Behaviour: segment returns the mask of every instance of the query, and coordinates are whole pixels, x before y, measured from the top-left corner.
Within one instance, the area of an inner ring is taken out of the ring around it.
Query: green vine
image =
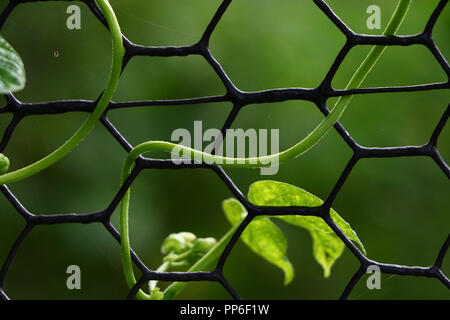
[[[0,175],[0,185],[7,184],[19,181],[34,175],[49,167],[65,157],[79,145],[84,140],[94,127],[108,106],[118,85],[120,75],[122,68],[124,49],[122,41],[122,35],[118,21],[112,8],[107,0],[97,0],[97,3],[102,11],[108,24],[111,33],[113,45],[112,56],[112,66],[109,78],[104,93],[93,111],[77,132],[67,141],[55,151],[44,158],[32,164],[18,170]],[[3,154],[0,158],[0,173],[6,172],[9,167],[9,161]]]
[[[330,112],[309,135],[292,147],[280,153],[263,157],[247,158],[230,158],[210,154],[184,146],[164,141],[149,141],[136,146],[128,155],[124,162],[122,169],[122,182],[123,184],[131,172],[134,162],[140,155],[152,151],[162,151],[172,153],[175,147],[185,155],[190,153],[190,159],[201,159],[205,162],[212,163],[221,163],[224,167],[247,168],[263,167],[275,160],[281,163],[299,156],[307,151],[320,141],[320,140],[342,116],[353,96],[351,95],[340,97]],[[129,227],[128,220],[129,212],[130,188],[124,196],[121,203],[120,226],[123,265],[126,281],[131,289],[136,283],[132,265],[130,250]],[[374,46],[356,71],[345,89],[359,88],[385,50],[387,46]],[[204,270],[215,261],[230,239],[237,227],[235,226],[207,253],[195,264],[187,272]],[[400,0],[398,5],[392,17],[382,35],[393,35],[397,32],[405,17],[412,0]],[[173,299],[187,284],[182,282],[177,282],[168,287],[164,294],[164,299]],[[148,295],[141,288],[136,295],[137,299],[152,299],[152,292]],[[162,297],[158,293],[158,298]]]

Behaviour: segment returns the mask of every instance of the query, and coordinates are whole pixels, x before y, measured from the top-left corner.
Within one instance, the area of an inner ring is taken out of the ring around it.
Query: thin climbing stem
[[[0,176],[0,185],[16,182],[34,175],[49,167],[65,157],[79,145],[88,135],[97,123],[108,106],[117,87],[122,67],[124,51],[122,40],[122,35],[119,23],[112,8],[107,0],[97,0],[98,5],[102,11],[108,24],[111,34],[113,47],[112,54],[112,65],[109,77],[105,90],[95,108],[88,118],[73,136],[55,151],[42,159],[32,164],[12,172],[6,173]]]
[[[320,140],[342,116],[352,98],[352,94],[347,96],[340,97],[331,111],[308,136],[292,147],[280,153],[263,157],[245,158],[232,158],[209,154],[187,147],[164,141],[149,141],[136,146],[128,155],[123,165],[122,172],[122,184],[126,180],[132,169],[136,159],[143,154],[152,151],[163,151],[176,154],[190,155],[190,159],[199,160],[204,162],[220,164],[224,166],[243,168],[262,167],[273,164],[274,160],[281,163],[299,156],[307,151],[320,141]],[[126,280],[131,289],[136,284],[130,252],[129,229],[129,212],[130,188],[124,196],[121,203],[120,225],[123,266]],[[387,46],[374,46],[354,74],[345,88],[351,89],[359,88],[381,56]],[[388,35],[394,35],[404,20],[412,0],[400,0],[396,9],[383,34]],[[227,243],[235,231],[234,226],[219,242],[215,247],[192,267],[189,272],[198,271],[211,264],[218,256],[223,245]],[[177,281],[165,290],[164,299],[172,299],[188,284]],[[140,289],[135,297],[142,299],[150,299],[150,296]]]
[[[317,126],[313,131],[302,140],[293,146],[279,153],[261,157],[239,158],[224,157],[207,153],[188,147],[165,141],[147,141],[135,148],[143,153],[151,151],[161,151],[179,155],[187,156],[192,159],[207,163],[212,163],[219,164],[225,167],[242,168],[258,168],[284,162],[299,156],[306,152],[319,142],[322,137],[326,134],[341,117],[345,111],[353,96],[349,95],[339,98],[332,110]],[[360,87],[383,53],[387,46],[374,46],[366,57],[349,82],[345,89],[356,89]],[[388,25],[383,34],[386,35],[394,35],[404,19],[412,0],[401,0]]]

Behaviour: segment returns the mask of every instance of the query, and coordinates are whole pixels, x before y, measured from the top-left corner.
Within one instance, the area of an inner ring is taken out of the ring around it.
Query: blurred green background
[[[364,159],[357,164],[333,206],[353,227],[366,247],[369,257],[381,262],[423,266],[432,264],[449,232],[450,181],[430,158]],[[234,0],[211,38],[211,50],[236,85],[243,90],[258,90],[281,87],[314,87],[320,83],[346,39],[310,0]],[[14,10],[1,32],[23,57],[27,73],[27,88],[16,96],[25,103],[61,99],[96,99],[106,83],[111,59],[109,34],[82,2],[82,30],[66,29],[66,1],[22,4]],[[34,229],[22,245],[6,277],[5,291],[12,299],[123,299],[128,292],[122,272],[119,245],[100,224],[40,226]],[[191,231],[200,236],[221,237],[229,227],[221,210],[221,202],[233,195],[213,172],[205,170],[148,171],[142,173],[133,185],[131,212],[131,242],[138,254],[149,267],[156,268],[161,262],[160,243],[170,232]],[[105,209],[118,190],[121,164],[127,154],[99,124],[78,149],[53,167],[29,179],[10,185],[11,189],[28,209],[36,214],[87,213]],[[313,260],[311,239],[308,232],[280,223],[289,241],[288,255],[297,272],[293,284],[283,287],[283,273],[238,243],[225,266],[225,276],[243,297],[249,299],[337,299],[358,266],[358,262],[347,249],[335,265],[330,278],[323,279],[321,267]],[[356,96],[341,121],[353,137],[363,146],[399,146],[425,144],[449,102],[449,90],[429,92],[382,94]],[[197,41],[220,3],[216,0],[165,1],[111,0],[125,35],[135,43],[145,45],[188,45]],[[168,99],[223,94],[224,88],[212,70],[201,57],[133,58],[124,73],[114,100]],[[351,156],[351,150],[333,130],[310,152],[281,166],[277,176],[261,177],[258,170],[226,169],[228,174],[245,193],[252,182],[269,178],[299,186],[322,198],[326,198]],[[136,108],[109,112],[110,120],[133,145],[149,140],[168,140],[175,128],[193,128],[193,120],[202,120],[204,128],[220,128],[232,106],[228,103],[184,106]],[[18,127],[5,151],[15,169],[42,158],[70,137],[86,117],[85,112],[58,115],[27,117]],[[323,117],[312,103],[296,102],[246,106],[236,119],[233,128],[280,128],[281,150],[289,147],[306,135]],[[426,47],[390,47],[366,81],[365,86],[410,85],[448,80]],[[353,299],[449,299],[449,292],[438,280],[409,277],[382,276],[382,290],[368,291],[364,277],[349,297]],[[364,0],[328,0],[329,4],[352,29],[361,33],[379,34],[382,30],[370,30],[366,27],[367,7],[374,3],[381,7],[382,27],[386,25],[398,1]],[[3,195],[0,199],[0,262],[4,261],[9,250],[25,223]],[[415,0],[400,34],[414,34],[422,31],[438,0]],[[213,283],[193,283],[179,297],[193,299],[228,299],[228,295],[220,285]],[[333,82],[335,88],[342,88],[370,48],[359,47],[352,50]],[[450,55],[450,9],[447,5],[436,26],[434,39],[447,59]],[[66,287],[66,267],[73,264],[80,265],[82,272],[82,290],[69,291]],[[450,128],[448,124],[440,138],[439,151],[450,162]],[[12,116],[2,114],[0,128],[4,130]],[[443,269],[449,276],[450,266],[448,256]],[[118,228],[118,211],[112,218]]]

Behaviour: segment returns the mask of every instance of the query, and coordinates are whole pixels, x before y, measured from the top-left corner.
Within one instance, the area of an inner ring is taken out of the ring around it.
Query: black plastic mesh
[[[433,278],[440,280],[449,289],[450,281],[440,269],[450,243],[450,234],[441,248],[433,265],[428,267],[415,267],[380,263],[365,256],[345,235],[330,217],[329,212],[334,201],[356,163],[364,158],[425,157],[431,157],[450,180],[450,168],[441,157],[437,148],[437,141],[450,115],[450,104],[436,126],[427,144],[418,146],[379,148],[369,148],[359,145],[339,122],[335,124],[334,128],[353,152],[352,156],[327,199],[320,207],[259,207],[251,204],[224,171],[221,167],[202,164],[188,164],[176,165],[170,160],[151,159],[142,157],[137,160],[135,168],[109,205],[105,210],[88,214],[36,215],[27,210],[5,185],[1,186],[0,190],[26,222],[26,226],[13,245],[0,271],[0,298],[8,299],[4,286],[4,281],[10,266],[23,241],[35,226],[71,223],[84,224],[101,223],[116,240],[120,242],[120,235],[110,221],[111,216],[127,190],[142,170],[157,169],[203,168],[209,170],[213,170],[245,207],[249,213],[226,247],[215,269],[210,272],[156,272],[149,269],[132,250],[132,259],[143,274],[126,298],[133,299],[137,291],[149,280],[176,281],[212,281],[219,282],[235,300],[241,298],[223,276],[223,267],[230,253],[242,232],[254,217],[261,215],[304,215],[321,217],[337,234],[356,258],[360,261],[360,266],[342,293],[341,299],[346,299],[370,265],[377,265],[382,273]],[[232,103],[233,107],[223,126],[223,132],[230,127],[241,109],[248,104],[271,103],[293,100],[312,101],[324,115],[328,114],[327,102],[329,98],[350,95],[393,92],[405,92],[450,89],[450,81],[412,86],[367,88],[344,90],[334,90],[331,85],[332,80],[344,59],[352,48],[359,45],[403,46],[422,45],[427,47],[450,79],[450,66],[433,40],[432,33],[435,24],[449,0],[441,0],[428,20],[425,30],[420,34],[405,36],[377,36],[357,34],[347,27],[323,0],[312,0],[316,5],[346,37],[346,42],[340,51],[322,83],[318,87],[309,89],[299,88],[276,89],[253,92],[243,92],[235,86],[209,50],[209,41],[212,33],[233,0],[224,0],[208,25],[199,42],[189,46],[142,46],[132,43],[124,36],[125,55],[124,66],[135,56],[152,56],[165,57],[198,55],[204,58],[214,70],[226,89],[226,95],[174,100],[143,101],[133,102],[111,102],[109,107],[101,119],[102,124],[128,153],[133,147],[108,119],[108,111],[113,109],[142,106],[184,105],[227,101]],[[83,111],[90,112],[96,105],[96,101],[56,101],[41,103],[22,103],[10,94],[6,96],[6,105],[0,109],[0,113],[11,113],[13,117],[0,142],[0,153],[4,150],[18,124],[26,117],[32,115],[54,114]],[[31,2],[51,0],[11,0],[0,16],[0,28],[17,5]],[[83,0],[97,18],[106,26],[104,17],[93,0]]]

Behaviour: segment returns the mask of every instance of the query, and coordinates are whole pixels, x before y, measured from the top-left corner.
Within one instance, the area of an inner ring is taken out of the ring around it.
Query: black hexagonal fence
[[[101,211],[87,214],[36,215],[26,209],[5,184],[0,189],[3,194],[26,221],[26,226],[14,243],[0,271],[0,298],[9,299],[4,289],[5,278],[15,256],[25,238],[35,226],[73,223],[80,224],[101,223],[114,238],[120,242],[120,235],[110,221],[113,212],[120,202],[124,194],[142,170],[151,169],[174,169],[201,168],[214,171],[232,192],[247,209],[249,214],[241,224],[223,252],[215,269],[210,272],[157,272],[149,269],[132,250],[132,259],[143,275],[129,293],[128,298],[133,299],[140,288],[149,280],[176,281],[212,281],[219,282],[235,300],[241,298],[223,276],[223,267],[233,247],[248,224],[257,216],[263,215],[267,216],[283,214],[316,216],[322,218],[337,234],[360,263],[360,267],[353,276],[341,295],[342,300],[347,297],[370,265],[377,265],[384,274],[391,274],[426,277],[439,279],[449,289],[450,281],[440,269],[450,243],[450,234],[441,248],[433,265],[428,267],[415,267],[380,263],[365,256],[347,237],[331,218],[329,212],[333,203],[356,163],[364,158],[431,157],[450,180],[450,168],[441,157],[437,148],[437,141],[450,115],[450,104],[436,126],[427,144],[418,146],[381,148],[370,148],[359,145],[339,122],[333,127],[352,151],[353,155],[324,203],[318,207],[260,207],[252,205],[220,166],[191,163],[175,165],[172,161],[140,157],[130,175],[107,208]],[[352,31],[333,11],[324,0],[312,0],[315,4],[346,37],[346,41],[319,87],[309,89],[299,88],[288,88],[249,92],[240,91],[232,82],[209,49],[209,40],[216,26],[233,0],[224,0],[214,15],[199,41],[191,46],[142,46],[133,43],[123,36],[126,53],[124,57],[124,69],[130,60],[137,56],[166,57],[197,55],[203,57],[216,73],[226,89],[226,94],[219,96],[209,96],[191,99],[111,102],[100,122],[126,151],[130,152],[133,147],[108,119],[108,110],[141,106],[161,106],[198,104],[214,102],[231,102],[233,107],[223,126],[223,133],[230,127],[241,109],[248,104],[271,103],[293,100],[303,100],[313,102],[324,115],[328,114],[327,102],[328,98],[352,95],[397,92],[408,92],[450,89],[450,81],[411,86],[367,88],[343,90],[336,90],[332,87],[331,82],[346,56],[353,47],[364,45],[401,46],[423,45],[430,51],[446,74],[450,79],[450,66],[439,50],[432,36],[433,28],[449,0],[440,0],[430,17],[423,32],[419,34],[407,36],[377,36],[358,34]],[[91,112],[96,105],[96,101],[78,100],[44,102],[46,103],[22,103],[10,94],[6,96],[6,105],[0,109],[0,113],[9,113],[13,116],[0,141],[0,152],[4,150],[18,124],[28,116],[82,111]],[[31,2],[52,0],[10,0],[0,16],[0,29],[16,6]],[[82,0],[105,26],[105,18],[93,0]]]

